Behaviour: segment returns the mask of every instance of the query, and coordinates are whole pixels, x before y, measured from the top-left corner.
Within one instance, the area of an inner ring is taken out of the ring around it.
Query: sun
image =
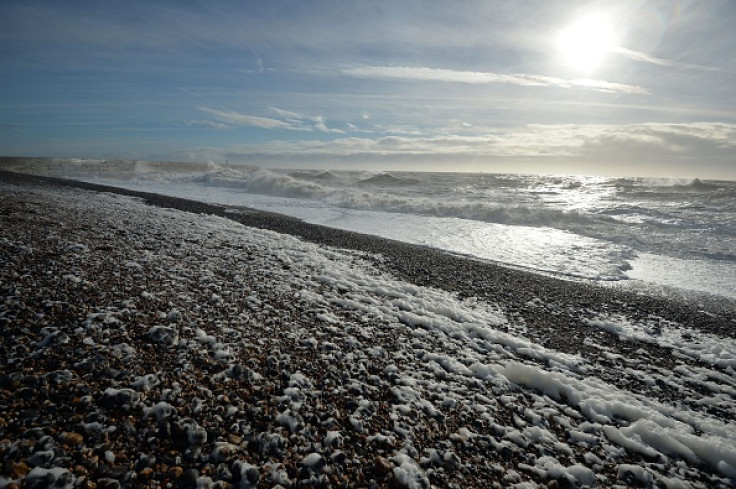
[[[577,71],[589,74],[602,65],[606,57],[615,47],[615,39],[614,32],[609,22],[601,15],[589,15],[578,19],[559,34],[557,40],[557,46],[562,57],[565,65]]]

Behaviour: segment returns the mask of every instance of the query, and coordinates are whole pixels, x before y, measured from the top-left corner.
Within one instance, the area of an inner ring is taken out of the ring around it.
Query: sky
[[[79,1],[0,0],[0,151],[1,155],[243,163],[265,167],[591,174],[736,179],[736,3],[732,0],[657,0],[581,1],[564,0],[352,1],[322,0],[216,1]]]

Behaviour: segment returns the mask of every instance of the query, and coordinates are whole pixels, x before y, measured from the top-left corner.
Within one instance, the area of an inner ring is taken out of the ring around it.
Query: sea
[[[241,166],[206,165],[194,168],[187,165],[148,165],[137,163],[134,172],[89,171],[75,179],[221,204],[247,207],[293,216],[311,223],[417,244],[561,278],[670,293],[736,299],[736,182],[688,179],[435,172],[396,172],[321,170],[278,170]]]

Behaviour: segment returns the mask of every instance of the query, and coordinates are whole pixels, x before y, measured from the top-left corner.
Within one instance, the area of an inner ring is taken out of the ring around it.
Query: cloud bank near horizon
[[[684,124],[667,124],[651,123],[624,126],[608,125],[532,125],[490,135],[436,135],[429,137],[387,136],[372,138],[353,136],[323,141],[269,141],[236,145],[220,149],[202,148],[187,155],[195,160],[245,162],[253,164],[272,164],[284,168],[308,167],[355,168],[352,163],[360,163],[368,168],[387,169],[418,170],[437,170],[445,162],[453,162],[456,170],[513,172],[520,161],[533,172],[561,172],[601,174],[608,175],[642,175],[641,156],[647,154],[647,164],[666,165],[672,176],[686,176],[718,179],[719,172],[697,166],[697,161],[704,156],[715,159],[725,159],[736,150],[736,124],[708,123]],[[654,177],[658,172],[644,173]]]

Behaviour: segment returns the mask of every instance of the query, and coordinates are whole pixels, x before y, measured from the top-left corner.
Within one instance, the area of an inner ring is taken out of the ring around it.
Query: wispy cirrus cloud
[[[200,110],[214,117],[218,120],[232,125],[241,126],[253,126],[268,129],[306,130],[297,128],[287,122],[275,119],[244,114],[233,111],[225,110],[219,110],[206,107],[199,107]]]
[[[462,71],[438,68],[420,67],[365,66],[346,69],[342,70],[342,74],[357,78],[446,82],[472,84],[489,84],[498,83],[532,87],[544,87],[577,88],[608,92],[635,94],[649,94],[648,90],[642,87],[587,78],[577,79],[566,79],[541,75],[523,74],[507,74],[488,72]]]
[[[207,107],[199,107],[200,110],[214,117],[218,122],[212,121],[212,125],[219,124],[226,124],[232,126],[247,126],[258,127],[264,129],[298,131],[319,131],[327,133],[343,134],[345,131],[328,127],[323,116],[305,116],[298,113],[282,109],[271,107],[270,111],[280,118],[274,118],[251,115],[228,110],[220,110]]]
[[[300,121],[304,119],[304,116],[296,112],[291,111],[275,107],[269,107],[269,111],[280,117],[284,119],[295,121]]]
[[[199,119],[193,120],[195,119],[187,121],[187,125],[192,126],[204,126],[217,129],[227,129],[232,126],[222,123],[204,119],[204,120]]]
[[[672,68],[719,72],[728,72],[733,70],[728,70],[722,67],[716,67],[670,60],[649,55],[649,54],[625,48],[620,46],[615,46],[613,52],[633,60],[654,65]]]

